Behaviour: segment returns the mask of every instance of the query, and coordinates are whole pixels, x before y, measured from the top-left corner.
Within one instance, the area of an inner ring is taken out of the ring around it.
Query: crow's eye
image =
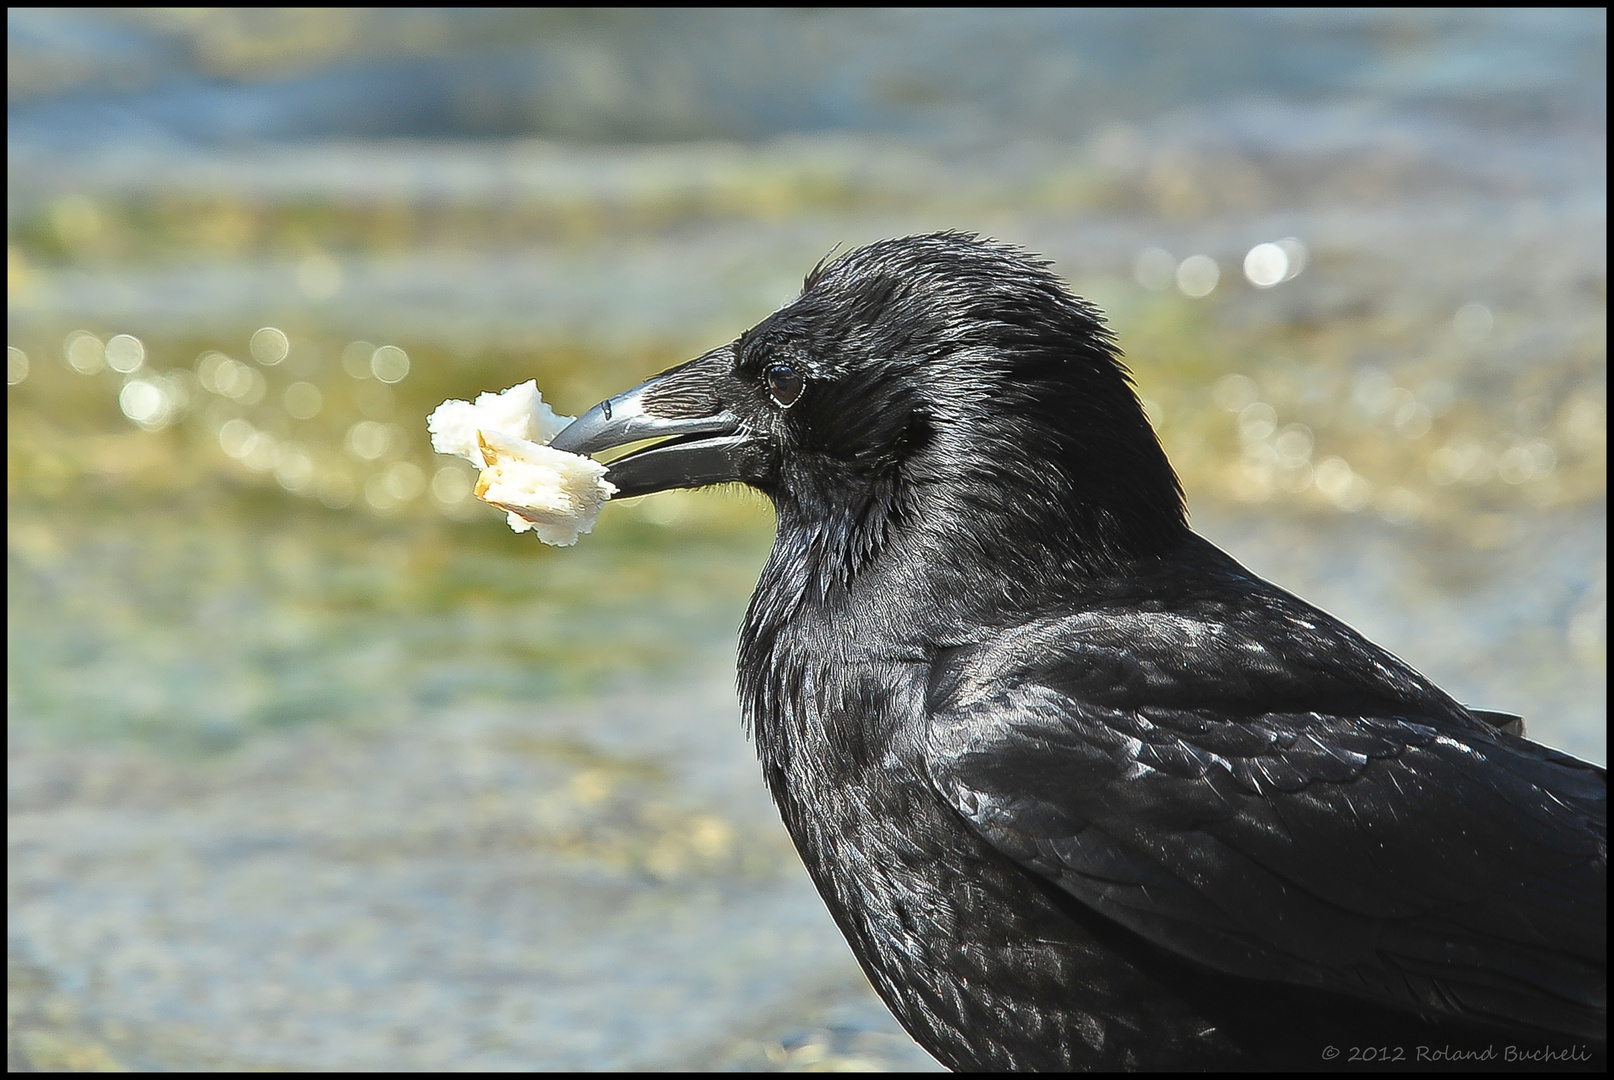
[[[768,367],[765,372],[765,379],[770,395],[781,408],[787,408],[796,402],[802,394],[805,384],[804,379],[790,366],[783,364],[775,364]]]

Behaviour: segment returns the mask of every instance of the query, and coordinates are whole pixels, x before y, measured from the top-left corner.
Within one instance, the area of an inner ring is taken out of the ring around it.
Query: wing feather
[[[1478,720],[1387,655],[1376,663],[1382,682],[1364,686],[1329,670],[1325,636],[1333,632],[1341,656],[1374,648],[1343,628],[1311,619],[1305,651],[1265,642],[1249,649],[1226,622],[1131,613],[1112,621],[1084,613],[1017,629],[985,645],[950,651],[933,677],[927,762],[935,788],[987,841],[1087,904],[1171,951],[1233,974],[1331,989],[1409,1009],[1601,1036],[1606,1012],[1606,777],[1601,770],[1512,735],[1490,718]]]

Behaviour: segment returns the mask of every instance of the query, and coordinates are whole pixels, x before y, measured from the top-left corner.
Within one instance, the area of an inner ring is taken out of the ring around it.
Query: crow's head
[[[1180,487],[1142,410],[1099,311],[1067,291],[1044,262],[1009,246],[951,232],[879,242],[822,263],[807,276],[801,296],[731,342],[593,408],[554,441],[557,448],[585,454],[647,438],[671,437],[612,462],[608,477],[625,496],[733,480],[766,492],[776,505],[782,542],[790,540],[827,580],[846,581],[892,545],[948,551],[952,558],[1002,560],[1006,549],[1034,562],[1091,565],[1150,554],[1176,541],[1186,528]]]

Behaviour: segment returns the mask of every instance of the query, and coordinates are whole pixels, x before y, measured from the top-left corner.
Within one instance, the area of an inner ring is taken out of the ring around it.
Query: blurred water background
[[[547,549],[471,499],[468,468],[430,453],[423,418],[437,402],[532,379],[566,413],[728,339],[796,293],[803,272],[833,247],[951,226],[1028,245],[1109,313],[1187,492],[1197,526],[1253,568],[1348,620],[1472,704],[1526,714],[1533,737],[1599,762],[1606,756],[1606,14],[1601,11],[1356,12],[209,10],[8,11],[8,378],[9,1056],[12,1069],[304,1069],[901,1068],[933,1066],[879,1006],[806,879],[762,790],[731,692],[734,634],[772,532],[767,504],[740,492],[674,492],[612,506],[575,549]]]

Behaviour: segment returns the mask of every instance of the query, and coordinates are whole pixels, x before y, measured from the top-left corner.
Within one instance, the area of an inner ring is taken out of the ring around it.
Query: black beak
[[[595,406],[562,431],[551,444],[555,449],[584,455],[647,439],[671,437],[660,443],[623,456],[610,464],[605,478],[617,487],[617,498],[727,482],[765,483],[772,473],[772,458],[763,439],[748,431],[739,418],[724,405],[718,389],[732,377],[733,346],[726,346],[670,370]]]

